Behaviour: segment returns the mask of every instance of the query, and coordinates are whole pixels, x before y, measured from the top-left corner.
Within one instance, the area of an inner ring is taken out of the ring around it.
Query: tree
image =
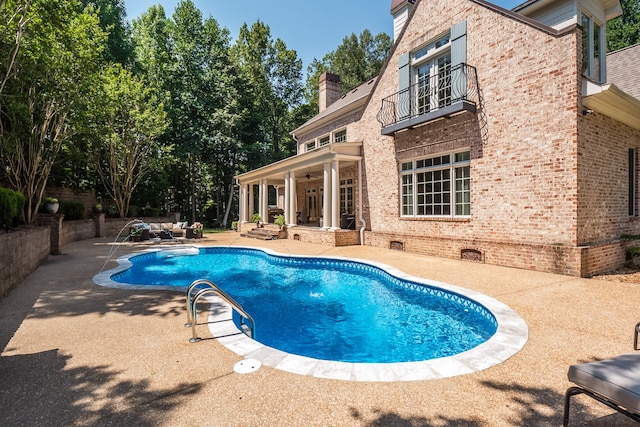
[[[635,44],[640,43],[640,0],[621,0],[623,14],[616,18],[607,22],[607,50],[610,52],[624,48]]]
[[[15,65],[17,56],[27,22],[27,15],[30,5],[30,0],[18,1],[12,1],[0,0],[0,58],[2,58],[0,77],[0,95],[8,79],[14,75],[16,71]]]
[[[250,113],[252,117],[246,117],[245,129],[253,131],[245,133],[245,147],[250,151],[249,160],[253,167],[269,163],[292,154],[295,144],[289,134],[290,130],[286,127],[290,111],[302,102],[302,63],[295,51],[287,49],[286,44],[280,39],[272,40],[269,26],[257,20],[250,28],[245,24],[241,27],[238,39],[232,50],[232,55],[239,68],[243,86],[240,92],[245,95],[241,102]]]
[[[369,30],[363,30],[359,37],[354,34],[344,38],[342,43],[336,50],[329,53],[320,61],[316,59],[309,66],[307,72],[306,97],[308,103],[315,107],[313,111],[318,111],[318,84],[320,75],[325,72],[329,72],[339,75],[341,79],[343,95],[362,83],[378,75],[392,46],[392,41],[386,33],[380,33],[374,37]]]
[[[164,132],[166,115],[162,104],[152,90],[120,65],[116,64],[106,69],[103,76],[104,82],[104,114],[102,118],[105,132],[102,147],[96,154],[97,170],[109,194],[113,198],[120,217],[126,217],[130,205],[131,195],[147,172],[152,158],[160,151],[156,138]]]
[[[131,42],[131,29],[126,17],[126,13],[124,0],[79,0],[83,9],[88,6],[93,7],[97,12],[100,22],[100,26],[107,34],[106,47],[103,52],[105,60],[109,62],[116,62],[129,67],[133,62],[134,58],[133,46]]]
[[[238,96],[235,88],[238,72],[234,69],[229,57],[229,31],[220,27],[213,18],[204,18],[191,1],[181,1],[170,19],[166,19],[163,8],[155,5],[134,22],[134,38],[138,60],[137,69],[150,83],[168,94],[167,109],[169,125],[163,139],[167,143],[175,144],[175,161],[170,167],[169,180],[176,199],[188,194],[192,221],[195,221],[199,209],[211,204],[208,199],[212,193],[216,194],[220,186],[227,188],[227,183],[221,184],[218,179],[226,181],[233,178],[219,178],[226,165],[233,162],[229,157],[220,162],[222,151],[233,157],[237,139],[232,136],[238,128]],[[182,206],[178,199],[177,207]],[[186,173],[188,180],[184,179]]]
[[[13,186],[26,197],[25,222],[30,223],[38,209],[52,166],[64,141],[68,140],[77,130],[86,124],[88,98],[99,64],[105,37],[98,24],[97,16],[91,8],[78,12],[77,2],[70,0],[33,0],[26,14],[20,48],[15,55],[13,79],[8,79],[1,95],[3,132],[0,136],[0,156],[7,178]],[[8,45],[7,40],[3,40],[3,46]],[[14,37],[10,33],[5,37]]]

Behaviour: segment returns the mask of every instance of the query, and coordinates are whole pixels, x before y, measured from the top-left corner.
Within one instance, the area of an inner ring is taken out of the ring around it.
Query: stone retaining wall
[[[33,227],[31,228],[24,228],[13,232],[0,234],[0,298],[6,296],[13,287],[20,283],[30,274],[37,269],[40,264],[48,258],[50,250],[50,228],[46,227]]]

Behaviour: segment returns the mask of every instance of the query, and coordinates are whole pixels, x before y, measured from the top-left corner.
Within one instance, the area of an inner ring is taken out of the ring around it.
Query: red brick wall
[[[359,123],[355,126],[356,138],[364,141],[366,181],[365,210],[369,230],[364,243],[387,248],[391,240],[404,241],[404,250],[459,259],[461,249],[467,247],[478,249],[488,263],[583,276],[584,249],[578,247],[578,136],[580,85],[577,60],[581,34],[577,30],[558,37],[470,2],[458,0],[422,0],[397,46]],[[380,135],[381,129],[375,118],[383,98],[398,91],[398,57],[433,39],[463,20],[467,20],[467,64],[476,67],[482,98],[482,115],[466,113],[397,134],[395,138]],[[402,219],[399,215],[399,161],[469,146],[471,153],[471,217],[463,219]]]
[[[577,224],[579,244],[586,245],[617,240],[623,234],[640,234],[640,220],[638,216],[628,217],[628,149],[633,148],[640,149],[640,132],[612,119],[597,113],[592,113],[583,117],[580,122],[580,134],[578,150],[579,165],[578,172],[579,196]],[[640,196],[637,191],[636,198]]]

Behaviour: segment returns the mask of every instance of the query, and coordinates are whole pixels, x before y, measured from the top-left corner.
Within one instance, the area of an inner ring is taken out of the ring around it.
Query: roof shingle
[[[640,100],[640,78],[638,72],[640,68],[640,43],[607,54],[607,81],[614,84],[619,88],[628,94]]]

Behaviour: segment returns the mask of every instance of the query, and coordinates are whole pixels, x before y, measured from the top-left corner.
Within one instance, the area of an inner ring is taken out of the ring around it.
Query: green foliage
[[[374,37],[369,30],[363,30],[359,37],[354,34],[344,38],[342,43],[336,50],[326,54],[321,61],[316,59],[308,66],[306,89],[305,94],[307,103],[315,107],[314,110],[317,114],[318,100],[318,84],[320,75],[325,72],[330,72],[340,76],[342,84],[342,93],[345,94],[354,88],[379,74],[392,46],[392,41],[386,33],[380,33]]]
[[[109,195],[114,201],[121,217],[125,217],[129,207],[132,194],[149,169],[150,161],[161,150],[156,140],[164,131],[166,127],[164,107],[153,89],[146,86],[144,82],[137,78],[119,64],[115,64],[105,69],[102,75],[102,81],[104,92],[102,116],[97,118],[102,126],[102,144],[94,150],[96,162],[96,169]]]
[[[145,217],[159,217],[160,215],[160,208],[146,207],[145,206],[142,210],[144,218]]]
[[[275,215],[274,218],[274,224],[279,226],[281,228],[285,226],[286,224],[285,218],[284,215]]]
[[[252,217],[252,222],[258,224],[262,219],[261,215],[254,213]]]
[[[0,136],[0,157],[11,185],[24,194],[26,199],[25,220],[30,223],[38,207],[52,167],[62,146],[75,134],[86,131],[90,126],[90,116],[92,109],[88,107],[94,96],[93,89],[104,46],[105,34],[100,28],[98,19],[92,6],[78,12],[78,4],[72,0],[33,0],[28,8],[23,25],[2,34],[0,42],[1,74],[11,65],[14,77],[8,80],[2,91],[3,118]],[[8,8],[0,13],[14,10],[18,1],[6,1]],[[15,54],[13,65],[3,61],[13,50]],[[21,34],[21,44],[15,52],[17,34]]]
[[[636,0],[621,0],[621,4],[623,11],[622,15],[614,19],[607,22],[607,51],[611,52],[617,50],[640,43],[640,1]]]
[[[640,247],[636,246],[633,246],[626,249],[626,251],[627,255],[632,258],[638,256],[640,256]]]
[[[82,202],[76,201],[72,201],[60,200],[58,214],[65,214],[64,221],[80,220],[85,219],[85,208]]]
[[[25,200],[23,195],[16,191],[6,188],[0,187],[0,225],[16,226],[19,222],[22,215],[22,209],[23,209]]]
[[[232,221],[231,226],[231,230],[236,231],[238,230],[238,221]]]
[[[104,59],[108,62],[112,62],[119,63],[123,65],[131,65],[134,60],[134,55],[133,46],[131,38],[131,29],[126,17],[125,3],[124,0],[80,0],[81,7],[95,6],[99,21],[100,26],[104,32],[108,34],[104,51]]]

